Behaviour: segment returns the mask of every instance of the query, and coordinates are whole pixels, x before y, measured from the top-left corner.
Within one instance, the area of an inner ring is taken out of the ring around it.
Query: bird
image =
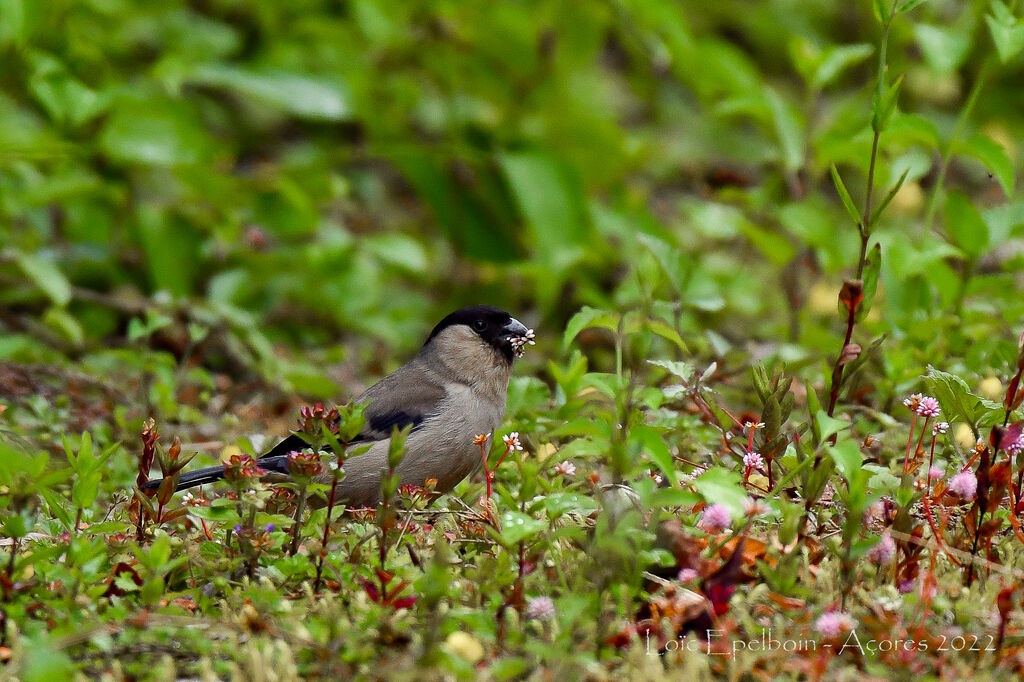
[[[410,427],[405,443],[406,452],[395,470],[401,485],[424,486],[428,480],[435,479],[434,491],[445,494],[476,470],[482,461],[478,436],[486,434],[485,453],[490,447],[494,431],[500,427],[505,415],[507,390],[515,359],[522,356],[525,345],[534,343],[535,332],[500,308],[488,305],[476,305],[455,310],[437,323],[416,355],[408,362],[373,385],[356,398],[356,403],[366,403],[364,427],[350,443],[354,446],[370,445],[366,452],[343,460],[344,477],[337,485],[335,498],[354,508],[375,506],[380,503],[381,481],[386,470],[392,430]],[[290,453],[309,447],[297,434],[290,435],[255,462],[268,473],[267,479],[287,478]],[[175,490],[211,483],[224,478],[224,466],[213,466],[181,474]],[[144,488],[157,489],[162,480],[149,481]],[[322,475],[329,483],[333,474]]]

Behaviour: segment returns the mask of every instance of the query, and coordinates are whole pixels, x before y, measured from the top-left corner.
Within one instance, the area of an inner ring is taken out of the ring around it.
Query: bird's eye
[[[472,326],[475,331],[480,332],[484,331],[487,327],[487,322],[482,319],[477,319],[473,321]]]

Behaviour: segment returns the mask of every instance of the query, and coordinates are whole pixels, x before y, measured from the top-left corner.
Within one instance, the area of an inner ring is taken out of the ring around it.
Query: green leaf
[[[976,134],[965,140],[954,141],[953,148],[954,153],[970,155],[980,160],[995,177],[1008,197],[1012,196],[1014,191],[1015,177],[1014,165],[1006,151],[1000,144],[980,134]]]
[[[971,44],[971,34],[961,28],[948,28],[918,23],[914,25],[913,29],[916,42],[920,47],[927,63],[936,72],[942,74],[953,72],[960,67],[970,51]]]
[[[989,244],[988,228],[981,216],[970,201],[963,193],[956,191],[950,191],[947,196],[945,210],[945,226],[954,243],[960,248],[973,260],[985,252]]]
[[[928,0],[904,0],[898,4],[896,8],[896,13],[903,13],[908,12],[927,1]]]
[[[929,364],[925,379],[930,393],[938,399],[949,422],[961,421],[975,426],[976,411],[981,399],[971,394],[967,383],[958,376],[936,369]]]
[[[545,530],[549,526],[546,522],[516,511],[506,511],[501,518],[501,539],[505,545],[511,545],[531,537]]]
[[[502,154],[499,161],[521,212],[529,227],[534,248],[541,258],[547,260],[569,251],[577,252],[580,244],[586,243],[589,231],[589,213],[586,208],[582,186],[576,176],[568,166],[552,155],[541,152],[515,152]]]
[[[617,314],[584,305],[568,322],[563,337],[563,347],[567,348],[580,332],[589,328],[603,328],[616,332],[618,328],[619,318]]]
[[[856,321],[861,321],[866,317],[870,310],[876,290],[881,266],[881,245],[876,243],[869,253],[867,257],[862,275],[863,287],[863,299],[856,313]]]
[[[692,482],[694,486],[708,504],[720,503],[728,508],[734,519],[744,518],[745,512],[745,504],[748,496],[742,486],[739,473],[722,467],[712,467]]]
[[[819,410],[815,416],[817,428],[821,441],[825,441],[841,431],[851,427],[851,423],[847,421],[831,417],[823,410]]]
[[[876,18],[883,24],[888,24],[891,18],[890,15],[891,3],[887,0],[873,0],[873,8]]]
[[[994,15],[986,15],[986,21],[1001,61],[1005,63],[1013,59],[1024,47],[1024,23],[1019,22],[1002,2],[995,0],[991,3]]]
[[[198,67],[189,79],[193,83],[230,89],[239,94],[301,118],[330,121],[340,121],[350,117],[349,95],[346,88],[335,78],[314,77],[282,70],[257,70],[222,64],[206,64]]]
[[[233,507],[217,507],[211,506],[209,507],[189,507],[188,514],[204,520],[216,522],[234,522],[238,520],[238,515],[236,511]]]
[[[682,488],[668,487],[668,488],[656,488],[647,501],[648,505],[653,508],[661,507],[691,506],[700,500],[696,494],[688,490]]]
[[[840,473],[848,483],[852,487],[859,478],[863,462],[859,447],[856,441],[851,438],[838,443],[834,446],[826,446],[829,454]]]
[[[155,98],[143,101],[125,101],[116,106],[107,121],[99,137],[100,148],[112,159],[121,163],[161,166],[169,166],[201,163],[209,159],[213,153],[212,141],[202,127],[195,112],[185,104],[171,100]]]
[[[58,306],[65,306],[71,299],[71,286],[69,281],[57,266],[51,261],[38,256],[15,250],[14,255],[15,261],[24,274]]]
[[[882,213],[888,206],[902,187],[911,169],[907,168],[902,174],[895,185],[889,191],[873,212],[870,218],[870,223],[868,227],[869,231],[876,225]]]
[[[689,363],[682,361],[654,360],[647,360],[648,363],[662,368],[667,370],[684,381],[689,381],[693,379],[694,371],[694,367]]]
[[[836,167],[833,163],[830,167],[830,172],[838,194],[851,219],[855,225],[861,226],[861,217],[840,175]]]
[[[863,61],[873,53],[874,48],[871,44],[860,44],[829,46],[824,52],[823,56],[816,68],[812,80],[812,84],[815,89],[821,89],[830,83],[844,71],[853,66]]]
[[[640,425],[634,427],[630,433],[630,438],[637,438],[648,458],[656,464],[672,486],[676,486],[676,474],[673,457],[661,434],[652,427]]]
[[[796,172],[803,166],[804,158],[804,123],[798,109],[775,90],[767,87],[767,99],[780,149],[784,168],[789,172]]]
[[[897,107],[899,91],[903,81],[903,77],[901,74],[891,85],[887,86],[880,95],[876,94],[872,104],[872,130],[879,132],[885,131]]]

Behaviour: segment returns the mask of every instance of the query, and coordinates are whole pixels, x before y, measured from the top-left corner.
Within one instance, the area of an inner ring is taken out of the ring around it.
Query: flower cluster
[[[966,470],[954,475],[950,480],[948,486],[949,491],[967,501],[974,499],[977,493],[978,481],[974,472],[970,470]]]
[[[853,619],[848,613],[841,611],[833,611],[822,614],[815,622],[815,627],[825,638],[835,638],[848,631],[852,630],[855,624]]]
[[[718,504],[713,504],[705,508],[697,526],[703,530],[710,533],[718,533],[728,528],[732,523],[732,517],[730,512],[724,505]]]
[[[228,460],[223,463],[225,481],[247,481],[251,479],[257,479],[263,476],[267,472],[259,467],[257,462],[250,455],[232,455]]]
[[[288,470],[291,475],[304,478],[311,478],[320,475],[323,471],[323,464],[319,453],[314,452],[309,449],[301,451],[294,451],[287,454],[288,464]]]
[[[543,596],[539,596],[529,600],[525,613],[527,619],[540,620],[549,620],[555,616],[556,608],[553,602],[549,597]]]
[[[524,356],[524,347],[527,345],[535,345],[535,340],[536,336],[533,329],[529,329],[522,335],[517,335],[509,337],[509,342],[511,345],[515,356],[520,358]]]
[[[743,463],[746,469],[751,470],[759,470],[762,466],[764,462],[762,455],[756,452],[749,452],[743,456]]]
[[[298,421],[298,430],[311,435],[320,436],[320,423],[326,423],[332,433],[337,433],[340,418],[339,411],[335,408],[328,409],[321,403],[316,403],[313,407],[305,406],[300,409],[300,417]]]
[[[871,548],[868,552],[868,559],[873,563],[880,566],[889,563],[895,558],[896,552],[896,544],[887,530],[882,536],[880,542]]]

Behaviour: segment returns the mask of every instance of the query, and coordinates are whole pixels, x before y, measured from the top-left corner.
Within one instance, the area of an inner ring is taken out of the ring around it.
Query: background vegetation
[[[0,488],[7,560],[2,607],[4,665],[25,680],[65,673],[131,675],[383,674],[423,667],[458,676],[518,677],[541,667],[570,676],[681,673],[819,676],[845,668],[879,674],[912,660],[915,677],[1020,666],[1020,549],[1016,521],[1020,463],[1008,458],[1020,414],[1013,383],[1024,313],[1024,204],[1018,194],[1024,30],[1019,2],[922,0],[799,3],[791,1],[431,2],[0,0]],[[378,515],[335,522],[320,595],[312,591],[326,514],[299,524],[304,547],[291,557],[289,508],[259,496],[149,520],[134,495],[144,420],[203,460],[260,452],[294,425],[300,403],[345,400],[412,355],[434,322],[459,304],[499,304],[537,329],[539,342],[518,365],[510,392],[508,430],[518,429],[528,454],[510,452],[488,506],[479,476],[424,512]],[[939,636],[999,634],[997,651],[882,653],[645,656],[644,643],[698,629],[686,608],[656,603],[683,588],[644,580],[658,566],[696,570],[726,637],[745,642],[762,629],[818,639],[821,614],[849,612],[860,628]],[[950,428],[933,453],[945,473],[976,471],[978,501],[941,495],[923,469],[905,470],[912,440],[926,454],[930,435],[902,400],[915,391],[936,396]],[[704,501],[726,503],[745,545],[696,527]],[[900,541],[893,565],[878,569],[867,556],[887,530]],[[385,597],[392,572],[415,603],[399,609]],[[659,519],[674,518],[678,534],[655,543]],[[988,469],[1011,460],[1009,489]],[[741,524],[747,495],[767,505]],[[757,448],[768,465],[746,468],[741,456]],[[551,619],[532,607],[539,596],[554,599]],[[629,482],[631,503],[601,486]],[[971,459],[977,437],[991,448]]]

